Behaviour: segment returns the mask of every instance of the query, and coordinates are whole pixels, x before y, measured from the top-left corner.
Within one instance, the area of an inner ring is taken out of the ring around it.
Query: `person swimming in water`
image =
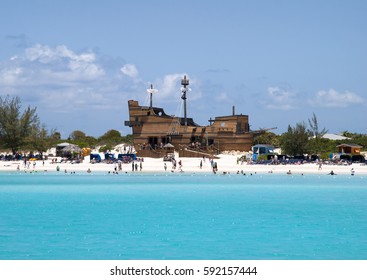
[[[332,169],[331,172],[327,175],[336,175],[333,171]]]

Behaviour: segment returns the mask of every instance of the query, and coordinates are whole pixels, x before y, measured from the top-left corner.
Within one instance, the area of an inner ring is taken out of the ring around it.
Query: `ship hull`
[[[207,126],[201,126],[197,124],[190,118],[185,119],[178,117],[167,115],[162,108],[141,106],[137,101],[129,100],[129,121],[125,122],[126,125],[132,128],[134,142],[134,146],[139,156],[163,157],[168,152],[174,150],[185,156],[212,155],[218,154],[224,151],[250,151],[256,133],[249,131],[248,115],[234,115],[217,117]]]

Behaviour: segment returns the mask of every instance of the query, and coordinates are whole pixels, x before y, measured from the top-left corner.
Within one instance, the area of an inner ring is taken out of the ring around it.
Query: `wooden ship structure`
[[[174,152],[178,152],[180,157],[214,157],[224,151],[250,151],[255,136],[264,133],[267,129],[254,131],[250,131],[249,119],[248,115],[236,114],[234,105],[232,109],[232,115],[226,116],[219,116],[209,120],[209,125],[205,126],[198,125],[193,119],[187,117],[186,103],[189,81],[185,75],[181,81],[182,89],[181,87],[184,110],[184,117],[173,116],[166,114],[163,108],[153,107],[152,102],[153,93],[157,92],[152,85],[147,90],[150,95],[150,106],[140,106],[137,100],[128,100],[129,116],[129,121],[125,121],[125,125],[132,128],[134,147],[137,152],[137,157],[151,157],[155,158],[166,157]]]

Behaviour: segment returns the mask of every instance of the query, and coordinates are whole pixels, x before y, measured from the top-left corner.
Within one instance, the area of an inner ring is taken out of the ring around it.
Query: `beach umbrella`
[[[174,145],[170,144],[172,143],[168,143],[163,146],[165,148],[174,148]]]

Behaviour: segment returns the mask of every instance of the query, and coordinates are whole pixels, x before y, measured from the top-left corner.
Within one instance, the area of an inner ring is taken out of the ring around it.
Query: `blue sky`
[[[132,132],[123,122],[128,119],[127,100],[134,99],[145,105],[149,104],[147,90],[151,82],[158,91],[154,96],[154,106],[163,107],[169,115],[183,115],[179,80],[186,74],[189,78],[191,90],[188,94],[187,107],[188,115],[201,125],[207,125],[210,117],[232,114],[232,106],[236,105],[236,113],[248,114],[252,129],[277,127],[276,133],[286,132],[288,126],[310,119],[315,112],[321,127],[335,133],[347,130],[352,132],[367,133],[367,81],[366,77],[367,59],[367,1],[360,0],[318,1],[223,0],[219,1],[188,0],[184,1],[162,0],[106,1],[54,0],[2,0],[0,14],[0,95],[20,96],[24,105],[36,106],[41,120],[48,128],[60,131],[65,139],[74,130],[81,130],[90,135],[98,137],[110,129],[119,130],[124,135]]]

